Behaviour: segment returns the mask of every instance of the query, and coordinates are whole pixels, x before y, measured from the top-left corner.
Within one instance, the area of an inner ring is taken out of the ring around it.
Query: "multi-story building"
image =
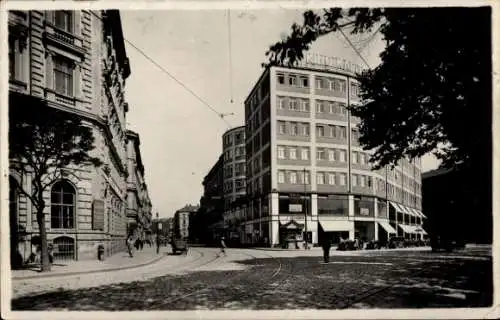
[[[191,226],[195,237],[205,243],[213,243],[215,236],[214,224],[223,220],[224,204],[224,174],[223,166],[224,162],[223,155],[220,155],[215,164],[214,164],[204,178],[202,183],[204,192],[200,200],[200,208],[192,221]]]
[[[127,187],[128,194],[127,199],[127,234],[132,235],[140,239],[144,239],[151,234],[151,223],[152,219],[151,204],[145,180],[145,174],[140,149],[140,138],[138,134],[128,129],[126,133],[127,139],[128,170]]]
[[[422,237],[421,188],[421,166],[419,158],[412,162],[404,160],[394,170],[384,169],[373,172],[368,160],[371,152],[363,150],[359,144],[357,125],[361,120],[352,116],[347,107],[360,103],[358,95],[358,84],[351,64],[332,59],[323,59],[319,62],[313,62],[308,55],[308,63],[296,68],[273,66],[266,68],[245,101],[246,147],[246,183],[249,202],[246,212],[244,242],[265,243],[272,246],[285,242],[289,238],[299,238],[306,234],[308,242],[317,243],[326,237],[336,241],[342,238],[360,238],[384,240],[391,234],[413,237]]]
[[[188,204],[182,208],[176,211],[174,215],[174,235],[179,238],[188,239],[189,237],[189,228],[190,224],[189,221],[192,217],[198,210],[200,206]]]
[[[128,106],[124,98],[125,81],[130,74],[130,68],[124,45],[120,16],[118,10],[90,11],[10,11],[8,20],[9,30],[9,75],[10,105],[19,104],[22,97],[38,99],[49,106],[81,117],[84,124],[92,128],[95,139],[95,148],[91,154],[104,162],[101,167],[69,167],[63,171],[63,178],[52,185],[45,196],[47,236],[50,243],[54,244],[54,255],[56,259],[95,259],[98,245],[103,244],[107,255],[124,249],[126,230],[127,165],[125,120]],[[26,197],[12,192],[12,215],[27,234],[17,248],[25,256],[31,253],[32,245],[40,242],[35,212]],[[10,174],[11,186],[30,180],[11,167]],[[15,159],[11,159],[11,164],[15,163]]]
[[[229,237],[237,239],[241,238],[241,230],[238,225],[244,216],[244,206],[246,202],[246,197],[245,172],[246,168],[245,147],[245,126],[240,126],[229,130],[224,133],[222,137],[223,143],[223,185],[224,213],[223,212],[224,227],[227,231]]]

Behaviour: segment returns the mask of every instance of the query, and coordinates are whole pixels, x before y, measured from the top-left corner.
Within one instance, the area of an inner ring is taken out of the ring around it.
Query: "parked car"
[[[187,254],[188,248],[187,240],[179,238],[172,238],[171,245],[173,254],[177,254],[177,252]]]

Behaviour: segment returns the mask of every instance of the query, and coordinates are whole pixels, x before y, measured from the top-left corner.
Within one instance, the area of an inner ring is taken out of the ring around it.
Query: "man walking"
[[[127,239],[126,241],[128,252],[131,258],[132,256],[133,258],[133,251],[132,253],[133,247],[133,238],[131,234]]]
[[[222,236],[220,242],[220,252],[219,256],[222,255],[226,256],[225,249],[226,247],[224,239],[226,238]]]
[[[323,248],[323,253],[324,263],[329,263],[329,252],[331,247],[331,243],[329,239],[327,238],[323,241],[322,250]]]

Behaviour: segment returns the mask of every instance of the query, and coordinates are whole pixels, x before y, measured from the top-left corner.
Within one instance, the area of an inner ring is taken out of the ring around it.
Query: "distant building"
[[[138,134],[130,130],[127,130],[127,153],[128,159],[127,166],[128,170],[127,185],[127,204],[127,235],[134,235],[139,238],[143,239],[147,237],[151,234],[151,219],[152,221],[151,203],[146,183],[145,182],[145,176],[140,149],[140,139]]]
[[[185,239],[189,238],[189,228],[190,224],[189,221],[192,216],[199,210],[199,206],[195,205],[186,205],[186,206],[176,211],[174,217],[174,236]]]
[[[151,230],[154,235],[158,234],[164,237],[168,237],[171,236],[172,231],[173,227],[173,218],[162,218],[158,219],[153,219],[152,221]]]

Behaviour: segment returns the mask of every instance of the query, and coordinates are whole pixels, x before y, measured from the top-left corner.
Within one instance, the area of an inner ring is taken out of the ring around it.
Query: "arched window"
[[[75,190],[68,182],[63,180],[55,183],[52,188],[51,193],[51,228],[57,229],[59,228],[70,229],[74,228],[75,223],[75,206],[76,202],[75,197],[76,194]]]

